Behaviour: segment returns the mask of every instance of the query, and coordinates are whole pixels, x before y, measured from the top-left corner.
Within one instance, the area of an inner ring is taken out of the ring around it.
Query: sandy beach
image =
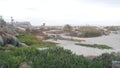
[[[81,42],[81,43],[90,44],[104,44],[109,46],[113,48],[114,49],[101,49],[95,48],[87,47],[76,45],[75,44],[76,42],[64,40],[56,40],[58,41],[50,40],[46,40],[49,41],[60,43],[59,45],[58,43],[58,46],[63,47],[65,49],[71,50],[74,54],[88,56],[92,55],[93,56],[98,56],[104,53],[119,52],[120,50],[120,34],[111,34],[107,36],[94,37],[92,38],[84,38],[72,37],[74,39],[78,39],[85,40],[85,42]],[[63,36],[66,38],[72,38],[68,36],[67,36]]]

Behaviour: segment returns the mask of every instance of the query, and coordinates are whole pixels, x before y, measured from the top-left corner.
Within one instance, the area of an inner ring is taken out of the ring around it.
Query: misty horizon
[[[66,24],[75,25],[75,26],[80,25],[92,25],[109,26],[113,26],[120,25],[119,22],[120,24],[120,1],[118,0],[43,0],[45,1],[39,0],[9,0],[1,0],[0,3],[0,15],[8,22],[10,22],[10,18],[11,16],[13,17],[15,21],[30,21],[32,25],[37,26],[39,26],[43,24],[41,23],[46,23],[46,25],[55,26],[59,25],[62,26]]]

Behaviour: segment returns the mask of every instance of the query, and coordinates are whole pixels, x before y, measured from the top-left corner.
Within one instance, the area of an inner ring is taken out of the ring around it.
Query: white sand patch
[[[58,40],[56,41],[52,40],[48,40],[46,41],[51,41],[56,42],[61,44],[58,44],[58,46],[63,47],[65,49],[71,50],[72,52],[78,55],[82,55],[87,56],[91,55],[96,56],[100,55],[104,53],[119,52],[120,50],[120,34],[114,35],[116,34],[110,34],[112,35],[98,37],[90,38],[84,38],[72,37],[72,38],[76,39],[81,39],[86,41],[81,43],[92,44],[103,44],[107,45],[111,47],[113,47],[113,49],[101,49],[95,48],[87,47],[76,45],[74,44],[77,42],[62,40]],[[67,36],[65,36],[61,35],[66,38],[71,38],[71,37]]]

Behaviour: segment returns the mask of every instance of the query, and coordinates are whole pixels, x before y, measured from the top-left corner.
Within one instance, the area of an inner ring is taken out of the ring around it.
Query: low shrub
[[[81,33],[80,37],[94,37],[101,36],[103,31],[95,27],[85,26],[84,27],[80,27],[79,30]]]
[[[119,26],[109,26],[105,27],[108,31],[115,31],[120,30]]]

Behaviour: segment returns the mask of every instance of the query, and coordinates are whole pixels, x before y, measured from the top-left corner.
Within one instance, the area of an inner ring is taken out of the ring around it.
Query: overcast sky
[[[33,24],[31,25],[42,25],[42,23],[46,22],[46,25],[63,25],[67,24],[76,25],[87,25],[85,24],[94,25],[120,25],[120,0],[0,0],[0,15],[2,15],[5,20],[10,21],[10,18],[12,15],[16,22],[17,21],[29,21]]]

